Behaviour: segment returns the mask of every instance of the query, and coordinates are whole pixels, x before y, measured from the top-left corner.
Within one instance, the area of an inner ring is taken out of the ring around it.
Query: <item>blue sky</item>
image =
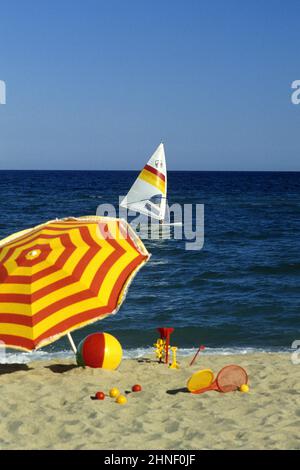
[[[300,107],[291,103],[291,82],[300,78],[300,2],[295,0],[250,1],[152,0],[80,0],[8,0],[0,3],[0,79],[5,80],[7,88],[7,105],[0,105],[0,169],[140,169],[162,139],[165,144],[169,169],[214,170],[300,170]]]

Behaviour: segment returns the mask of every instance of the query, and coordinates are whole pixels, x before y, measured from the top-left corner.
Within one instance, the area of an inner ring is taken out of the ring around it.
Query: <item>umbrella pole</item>
[[[70,343],[72,349],[75,354],[77,353],[77,349],[74,342],[72,337],[70,333],[67,333],[67,336]]]

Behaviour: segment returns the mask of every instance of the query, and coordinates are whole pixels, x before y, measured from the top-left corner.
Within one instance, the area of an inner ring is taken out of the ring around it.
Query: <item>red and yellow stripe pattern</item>
[[[140,239],[136,236],[126,222],[116,219],[101,217],[89,217],[80,219],[66,219],[48,222],[34,229],[21,232],[19,236],[9,237],[0,243],[0,340],[7,346],[28,350],[36,349],[55,340],[68,332],[116,312],[124,299],[128,285],[139,268],[148,260],[150,256]]]
[[[165,175],[157,170],[153,167],[149,165],[146,165],[143,169],[139,175],[139,178],[146,182],[150,184],[159,190],[164,194],[166,193]]]
[[[113,336],[107,333],[101,332],[91,334],[82,340],[78,346],[76,357],[78,365],[96,368],[101,368],[113,370],[117,368],[121,362],[123,353],[122,348],[118,340]]]

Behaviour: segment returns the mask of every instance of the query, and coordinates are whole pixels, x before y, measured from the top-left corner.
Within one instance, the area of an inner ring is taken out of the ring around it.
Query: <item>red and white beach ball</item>
[[[122,359],[122,348],[120,343],[115,337],[108,333],[100,332],[102,333],[94,333],[89,335],[80,342],[77,351],[76,359],[79,366],[86,366],[94,368],[115,369],[118,367]]]

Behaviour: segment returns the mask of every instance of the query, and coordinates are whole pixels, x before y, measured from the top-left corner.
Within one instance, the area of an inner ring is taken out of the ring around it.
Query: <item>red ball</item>
[[[103,392],[99,391],[98,391],[95,396],[97,400],[104,400],[105,398],[105,394]]]
[[[132,392],[140,392],[142,389],[141,385],[137,384],[136,384],[132,386]]]

